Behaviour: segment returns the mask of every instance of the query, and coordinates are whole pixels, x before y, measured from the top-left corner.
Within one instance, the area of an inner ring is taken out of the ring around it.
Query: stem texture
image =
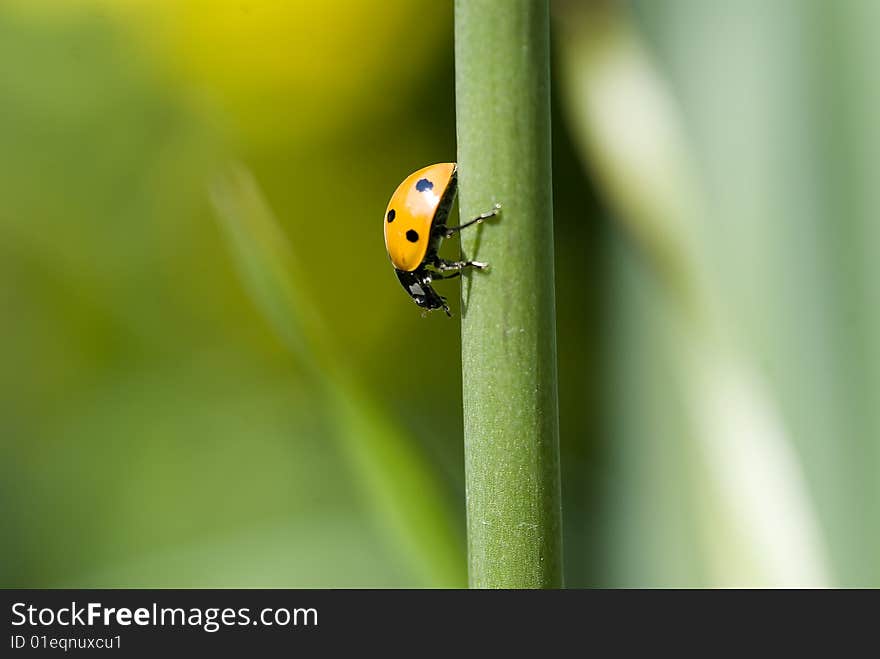
[[[501,217],[462,233],[463,255],[491,264],[491,270],[467,275],[462,279],[462,345],[465,449],[467,492],[469,582],[475,588],[550,588],[562,586],[562,563],[551,175],[548,2],[544,0],[457,0],[455,6],[456,99],[461,212],[463,221],[488,210],[497,202],[503,204]]]

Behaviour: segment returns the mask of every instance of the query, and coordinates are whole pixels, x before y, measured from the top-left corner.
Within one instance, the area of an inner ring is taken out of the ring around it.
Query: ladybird
[[[474,261],[448,261],[437,256],[442,239],[448,238],[465,228],[482,222],[498,214],[502,206],[496,204],[493,209],[455,227],[446,226],[446,222],[457,191],[457,163],[438,163],[423,168],[409,175],[396,189],[386,209],[384,220],[384,234],[386,250],[401,284],[417,305],[427,310],[443,309],[448,316],[452,316],[445,298],[431,287],[432,280],[456,278],[464,268],[486,269],[487,264]]]

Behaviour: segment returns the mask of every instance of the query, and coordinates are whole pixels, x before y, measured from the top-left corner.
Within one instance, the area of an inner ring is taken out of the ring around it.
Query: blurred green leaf
[[[405,436],[362,388],[343,365],[343,360],[330,345],[330,338],[302,293],[302,278],[294,254],[251,176],[240,166],[234,172],[215,180],[212,195],[242,276],[253,298],[275,328],[307,366],[323,398],[329,416],[337,420],[343,450],[374,508],[376,521],[388,532],[389,542],[415,570],[422,584],[434,586],[460,585],[463,575],[462,545],[455,518],[450,512],[434,476],[412,439]]]
[[[562,5],[560,22],[563,75],[570,117],[578,136],[584,161],[593,167],[614,212],[628,230],[662,288],[653,289],[670,308],[654,307],[650,311],[669,313],[668,341],[661,346],[677,361],[670,374],[681,389],[680,413],[686,422],[688,442],[677,444],[681,462],[673,467],[695,487],[692,512],[704,539],[702,552],[710,585],[818,586],[829,582],[825,545],[800,460],[778,408],[737,327],[739,315],[726,309],[726,281],[717,274],[708,241],[712,204],[703,193],[683,127],[684,121],[670,90],[656,70],[621,4],[609,1],[586,5]],[[646,389],[634,405],[659,417],[661,407],[655,402],[665,398],[667,406],[677,403],[668,391]],[[624,421],[618,427],[635,433],[630,440],[650,445],[652,430]],[[656,431],[671,440],[672,427],[661,423]],[[686,500],[665,497],[666,506],[687,506]],[[632,364],[622,353],[619,368]],[[662,582],[663,568],[654,576]],[[660,529],[644,529],[656,536]]]

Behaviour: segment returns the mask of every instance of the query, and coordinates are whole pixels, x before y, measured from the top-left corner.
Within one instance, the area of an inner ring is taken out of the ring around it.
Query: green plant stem
[[[456,96],[461,213],[464,220],[488,210],[498,201],[503,207],[501,218],[462,233],[462,251],[470,258],[490,262],[491,270],[467,275],[462,279],[462,352],[469,567],[469,582],[475,588],[550,588],[562,586],[562,564],[551,176],[548,1],[544,0],[456,0],[455,9]]]

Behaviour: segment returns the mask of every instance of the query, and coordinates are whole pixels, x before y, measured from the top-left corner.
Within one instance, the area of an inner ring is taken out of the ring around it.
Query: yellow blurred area
[[[400,391],[386,399],[380,386],[394,357],[429,343],[438,362],[451,363],[457,351],[455,327],[440,317],[426,323],[401,289],[385,254],[380,226],[386,200],[402,176],[423,163],[453,157],[452,8],[448,3],[288,2],[265,1],[5,0],[0,3],[0,310],[7,321],[0,328],[0,522],[9,541],[0,552],[0,583],[393,585],[461,583],[464,570],[455,469],[460,464],[458,383],[456,369],[441,369],[431,378],[441,400],[425,400],[416,368],[395,376]],[[322,395],[307,354],[290,355],[263,314],[255,291],[274,293],[273,261],[259,251],[252,281],[240,275],[207,193],[219,187],[231,161],[242,162],[272,223],[270,248],[285,252],[301,278],[278,285],[291,314],[317,315],[357,387],[331,379]],[[432,446],[430,462],[421,458],[421,443]],[[417,411],[401,421],[398,409]]]
[[[282,0],[11,0],[11,8],[43,20],[63,20],[87,12],[100,14],[123,26],[151,56],[163,61],[193,95],[197,106],[208,112],[214,103],[222,110],[219,121],[237,137],[258,145],[319,140],[349,129],[352,122],[407,111],[397,99],[396,90],[411,86],[426,69],[425,62],[432,60],[437,48],[449,42],[451,12],[441,3],[388,0],[380,4],[363,0],[341,0],[332,3]]]

